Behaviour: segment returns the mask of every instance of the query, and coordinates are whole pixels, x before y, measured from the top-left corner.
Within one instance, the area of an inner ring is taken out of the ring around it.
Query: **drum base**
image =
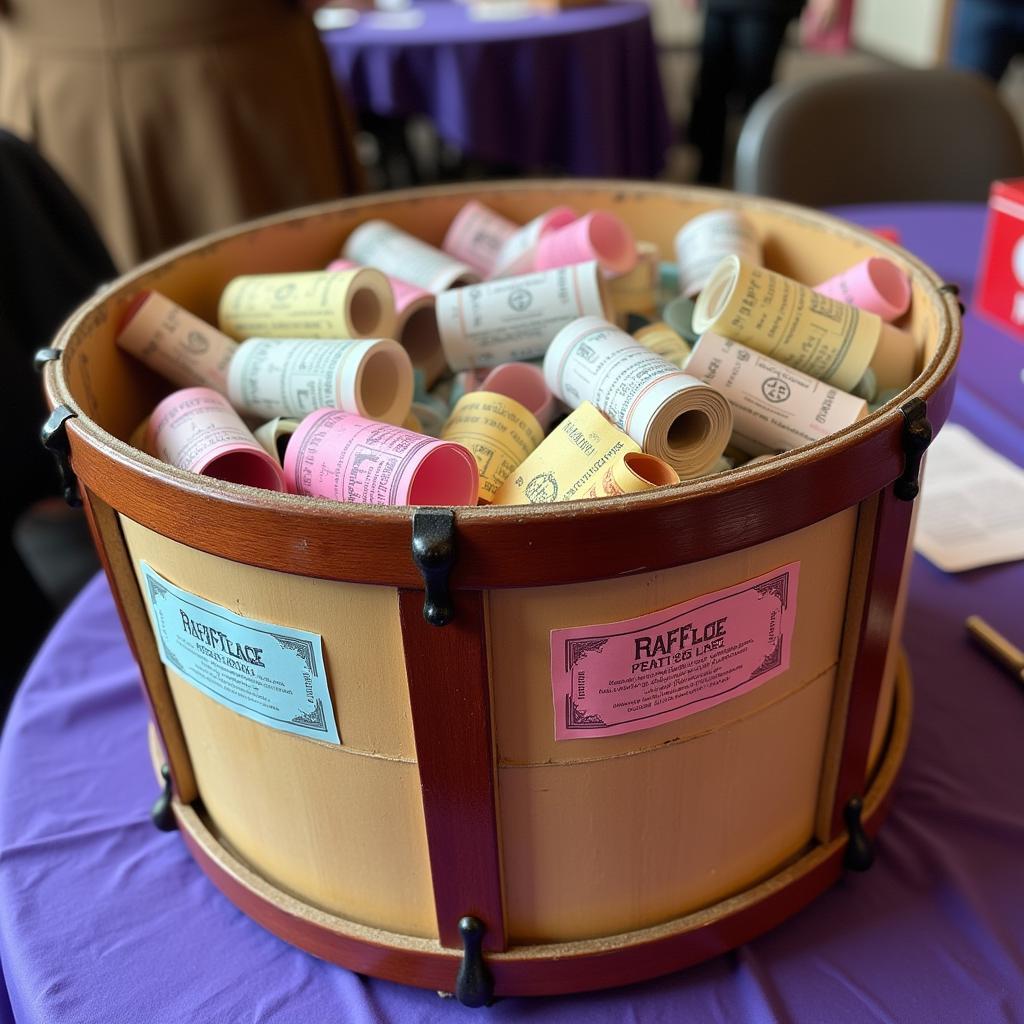
[[[845,834],[830,842],[811,847],[804,855],[761,883],[715,904],[657,926],[598,939],[514,947],[484,957],[493,980],[495,995],[549,995],[608,988],[649,979],[713,958],[773,929],[831,886],[840,877],[849,841]],[[195,860],[217,887],[244,913],[282,939],[314,955],[361,973],[441,992],[454,992],[463,953],[434,941],[385,931],[352,922],[307,905],[267,882],[234,856],[212,831],[200,811],[175,799],[172,806],[180,831]],[[890,735],[870,789],[864,797],[861,821],[866,836],[875,836],[887,811],[892,789],[908,743],[913,685],[904,652],[898,667]],[[150,746],[158,774],[163,758],[150,726]]]

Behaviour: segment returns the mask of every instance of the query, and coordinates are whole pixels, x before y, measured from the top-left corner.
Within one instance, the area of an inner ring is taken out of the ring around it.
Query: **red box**
[[[973,305],[976,312],[1010,331],[1019,340],[1024,341],[1024,178],[993,182],[989,198],[987,224]]]

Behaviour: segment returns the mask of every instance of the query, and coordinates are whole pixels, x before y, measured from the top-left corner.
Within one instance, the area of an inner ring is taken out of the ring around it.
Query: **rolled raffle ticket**
[[[400,424],[408,414],[413,396],[413,370],[407,354],[397,342],[389,339],[324,339],[298,340],[271,338],[254,338],[242,343],[230,367],[228,385],[230,401],[241,412],[264,419],[280,416],[303,416],[317,409],[331,407],[394,424]]]
[[[544,431],[530,410],[506,395],[482,390],[464,395],[455,406],[440,435],[441,439],[460,443],[474,455],[480,474],[479,500],[488,504],[508,477],[544,439]]]
[[[392,337],[395,329],[395,310],[393,294],[385,276],[380,271],[364,268],[342,272],[323,271],[239,276],[228,283],[221,296],[218,315],[221,328],[235,338],[261,337],[294,338],[345,338]]]
[[[553,341],[545,357],[544,370],[548,386],[557,397],[574,407],[589,400],[645,450],[665,461],[683,478],[700,475],[723,453],[733,427],[731,407],[721,394],[635,341],[614,326],[595,317],[584,317],[565,327]]]
[[[291,417],[277,417],[260,426],[253,433],[260,445],[282,466],[288,441],[299,425],[299,420]]]
[[[535,269],[536,248],[540,238],[549,232],[565,226],[577,219],[576,211],[568,207],[563,206],[554,208],[536,217],[520,228],[505,241],[497,257],[491,276],[495,278],[529,273]]]
[[[145,447],[156,457],[179,468],[221,480],[279,491],[286,489],[280,466],[260,445],[225,398],[211,388],[195,387],[174,392],[159,403],[150,418]]]
[[[917,356],[916,345],[911,336],[883,322],[878,316],[826,297],[795,281],[731,255],[723,258],[697,300],[693,318],[694,329],[700,334],[710,331],[736,341],[848,392],[854,388],[871,365],[880,387],[906,386],[913,377]]]
[[[343,257],[402,279],[437,295],[454,285],[475,282],[479,277],[469,265],[453,259],[445,253],[385,221],[372,219],[357,227],[345,242]]]
[[[626,464],[625,459],[642,455],[636,442],[616,427],[589,402],[583,402],[573,413],[559,424],[509,478],[494,497],[494,505],[537,504],[615,495],[660,486],[662,482],[679,482],[671,468],[655,460],[649,463],[644,460]]]
[[[495,268],[500,252],[509,239],[519,230],[518,225],[497,213],[476,200],[471,200],[462,207],[449,226],[441,247],[447,253],[456,259],[468,264],[484,277],[489,276]]]
[[[758,265],[762,262],[762,248],[758,231],[751,221],[740,212],[727,209],[717,209],[694,217],[681,228],[674,239],[679,269],[679,291],[683,296],[693,297],[703,289],[713,271],[725,255],[737,254],[747,263]]]
[[[447,368],[440,342],[435,315],[435,298],[433,294],[399,278],[386,275],[394,297],[395,317],[394,336],[408,353],[414,367],[422,369],[427,387],[432,385]],[[327,266],[328,271],[354,270],[360,269],[360,265],[350,260],[336,259]]]
[[[341,501],[377,505],[477,505],[479,471],[471,453],[461,445],[440,440],[336,410],[323,409],[304,418],[287,446],[283,472],[290,492]]]
[[[875,314],[887,322],[893,322],[905,313],[909,307],[911,298],[910,281],[905,271],[891,260],[880,257],[869,257],[843,272],[816,286],[814,291]]]
[[[714,387],[726,397],[733,409],[734,425],[731,444],[745,453],[758,455],[788,450],[818,440],[859,420],[868,413],[865,401],[737,343],[707,331],[696,345],[686,367],[686,372]]]
[[[657,315],[660,269],[660,256],[658,248],[654,243],[639,240],[636,244],[637,263],[628,273],[608,278],[607,285],[609,302],[619,326],[624,326],[627,315],[631,313],[643,315],[653,319]]]
[[[690,354],[690,345],[675,331],[667,323],[656,321],[633,332],[632,336],[637,342],[674,365],[683,368]]]
[[[490,391],[511,397],[530,410],[545,432],[556,412],[556,400],[547,385],[542,368],[532,363],[515,362],[498,365],[489,372],[479,386],[480,390]]]
[[[226,395],[228,366],[238,347],[237,343],[215,328],[157,292],[142,292],[133,300],[124,319],[116,341],[118,345],[171,382],[182,387],[206,386]]]
[[[565,226],[544,234],[537,243],[534,268],[542,270],[595,260],[600,264],[602,270],[610,275],[625,274],[632,270],[637,260],[636,242],[630,230],[620,218],[603,211],[594,211]]]
[[[593,261],[521,276],[501,279],[450,291],[437,297],[437,320],[446,359],[453,372],[475,367],[492,367],[502,363],[543,356],[550,342],[563,327],[582,315],[604,316],[605,306],[603,286],[598,264]]]

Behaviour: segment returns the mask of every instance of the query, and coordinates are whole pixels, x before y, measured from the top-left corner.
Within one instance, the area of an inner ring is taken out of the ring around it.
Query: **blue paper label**
[[[191,685],[224,706],[268,727],[340,745],[323,659],[320,635],[245,618],[178,588],[141,561],[162,662]]]

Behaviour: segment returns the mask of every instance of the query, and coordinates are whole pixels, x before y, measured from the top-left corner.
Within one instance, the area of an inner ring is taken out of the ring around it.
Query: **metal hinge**
[[[899,407],[904,419],[901,442],[904,450],[904,471],[894,484],[894,493],[899,500],[912,501],[918,496],[920,489],[920,472],[923,455],[933,439],[933,429],[927,417],[926,403],[922,399],[914,397]]]
[[[449,586],[449,575],[455,562],[456,550],[454,512],[450,509],[425,508],[414,511],[412,530],[412,551],[413,559],[423,578],[425,594],[423,610],[424,619],[433,626],[444,626],[454,618],[454,607]]]
[[[34,356],[33,364],[36,372],[41,374],[45,367],[48,363],[60,359],[62,350],[50,347],[45,347],[37,350]]]
[[[70,461],[70,447],[66,428],[68,420],[77,415],[64,404],[56,407],[47,419],[41,430],[40,435],[43,446],[53,454],[60,474],[64,498],[70,507],[78,507],[82,504],[78,489],[78,482]]]

